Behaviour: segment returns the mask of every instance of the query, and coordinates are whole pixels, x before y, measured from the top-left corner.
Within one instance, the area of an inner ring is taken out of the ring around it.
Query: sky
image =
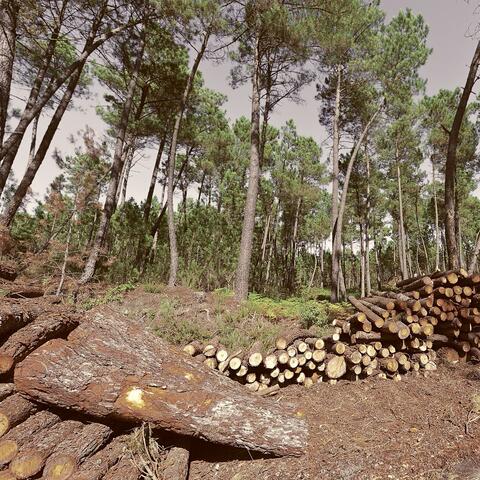
[[[469,65],[478,39],[476,35],[476,27],[480,22],[480,11],[477,10],[478,1],[454,0],[383,0],[381,5],[389,20],[401,10],[409,8],[423,16],[430,29],[428,40],[428,44],[433,51],[421,72],[422,76],[427,79],[427,95],[435,94],[440,88],[452,89],[465,83]],[[100,138],[105,130],[105,125],[95,112],[95,106],[103,103],[103,93],[97,85],[88,98],[76,99],[73,109],[66,113],[44,163],[41,167],[32,186],[35,198],[42,199],[49,184],[59,172],[52,157],[52,152],[57,148],[64,156],[72,153],[74,148],[68,139],[89,125]],[[329,152],[329,144],[325,132],[318,123],[319,104],[315,99],[315,86],[313,84],[303,89],[301,96],[304,102],[297,104],[286,100],[272,113],[271,124],[280,128],[288,119],[294,119],[299,135],[311,136],[324,148],[324,154]],[[213,62],[205,62],[200,69],[204,77],[205,86],[225,94],[228,99],[225,108],[228,117],[233,120],[243,115],[250,116],[249,89],[248,85],[235,90],[230,87],[228,78],[231,65],[227,63],[217,64]],[[145,198],[155,155],[155,151],[147,151],[134,166],[128,186],[127,197],[132,197],[139,201]],[[22,177],[28,157],[29,131],[22,145],[20,154],[14,165],[14,173],[17,178]],[[47,117],[39,125],[39,136],[47,127]],[[19,96],[26,94],[17,88],[13,93]]]

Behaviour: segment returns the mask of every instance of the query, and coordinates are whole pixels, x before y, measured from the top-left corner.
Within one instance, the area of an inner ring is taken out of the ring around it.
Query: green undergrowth
[[[318,289],[309,289],[302,292],[299,296],[282,299],[276,299],[252,293],[245,302],[238,303],[234,300],[232,291],[227,289],[218,289],[208,295],[192,291],[186,295],[184,288],[181,295],[162,284],[148,283],[137,286],[132,283],[125,283],[110,288],[101,295],[83,302],[83,308],[88,309],[110,303],[121,303],[126,294],[137,287],[147,294],[152,294],[146,305],[143,300],[137,301],[135,308],[131,308],[132,296],[124,305],[132,316],[144,318],[148,326],[159,336],[171,343],[182,346],[193,340],[206,342],[215,338],[230,350],[246,350],[256,342],[260,342],[265,350],[271,349],[277,336],[290,328],[298,328],[311,329],[317,336],[327,334],[333,319],[346,314],[348,304],[332,304],[327,300],[329,291]]]
[[[275,338],[287,328],[312,328],[317,335],[326,334],[333,319],[344,314],[348,305],[342,304],[334,305],[325,300],[318,301],[307,297],[294,297],[286,299],[274,299],[256,294],[250,294],[248,300],[240,304],[232,302],[234,292],[224,289],[214,291],[212,304],[197,311],[195,316],[181,313],[181,304],[170,298],[162,298],[155,317],[155,332],[170,342],[180,345],[184,345],[193,340],[207,341],[216,338],[226,347],[231,350],[246,350],[254,343],[259,341],[265,350],[272,348]]]
[[[85,310],[89,310],[93,308],[101,305],[105,305],[110,303],[119,302],[123,300],[125,293],[135,289],[136,285],[133,283],[125,283],[114,286],[110,288],[103,294],[99,296],[90,298],[82,302],[82,308]]]

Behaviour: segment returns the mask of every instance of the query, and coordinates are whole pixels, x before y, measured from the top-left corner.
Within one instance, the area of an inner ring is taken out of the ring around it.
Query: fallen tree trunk
[[[29,355],[14,371],[17,390],[48,404],[73,410],[109,421],[121,420],[137,424],[148,421],[155,427],[217,443],[275,455],[302,455],[308,442],[308,428],[301,411],[291,411],[283,406],[250,394],[241,386],[233,383],[219,373],[205,367],[138,325],[122,316],[106,313],[92,315],[70,334],[69,341],[57,339],[48,342]]]
[[[110,428],[105,425],[96,423],[85,425],[80,432],[73,437],[67,438],[57,446],[55,450],[46,463],[42,478],[45,480],[67,480],[71,478],[82,462],[104,446],[110,438],[113,432]]]
[[[112,440],[106,447],[99,451],[89,458],[81,465],[79,471],[72,477],[76,480],[99,480],[103,479],[108,470],[116,464],[118,460],[126,452],[129,435],[122,435]]]
[[[0,374],[9,372],[14,365],[22,360],[40,345],[53,338],[66,337],[79,323],[79,318],[70,314],[55,313],[51,314],[40,315],[36,320],[17,331],[0,347]]]
[[[15,280],[17,276],[17,272],[15,267],[6,263],[0,263],[0,278],[1,278],[8,281],[13,281]]]

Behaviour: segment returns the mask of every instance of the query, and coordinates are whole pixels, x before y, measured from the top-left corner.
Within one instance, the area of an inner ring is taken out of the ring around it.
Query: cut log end
[[[0,466],[6,465],[12,461],[17,454],[19,449],[17,442],[13,440],[2,440],[0,443]]]
[[[72,476],[76,469],[76,462],[75,458],[70,455],[58,455],[52,462],[47,465],[44,471],[43,478],[46,480],[68,480]]]
[[[31,451],[26,451],[22,454],[18,455],[10,464],[10,469],[17,479],[27,479],[34,476],[40,472],[44,465],[45,460],[43,456],[39,453],[35,451],[29,450]]]

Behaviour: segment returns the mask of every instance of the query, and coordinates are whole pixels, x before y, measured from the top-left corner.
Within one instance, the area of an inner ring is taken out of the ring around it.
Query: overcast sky
[[[422,14],[430,29],[428,44],[434,50],[420,73],[427,79],[427,94],[433,94],[442,88],[451,89],[464,84],[477,39],[474,34],[476,26],[480,21],[480,17],[477,11],[477,1],[453,0],[384,0],[381,4],[389,19],[402,9],[411,8],[414,12]],[[58,171],[51,157],[54,148],[58,148],[64,155],[72,152],[73,147],[67,139],[89,124],[100,137],[106,125],[95,115],[95,105],[102,103],[102,93],[94,90],[88,99],[77,99],[73,110],[66,114],[47,157],[34,182],[33,187],[36,198],[41,199],[47,187]],[[320,144],[325,143],[325,133],[318,124],[318,103],[315,99],[315,89],[313,85],[304,89],[301,96],[305,100],[300,104],[286,101],[279,106],[272,116],[272,124],[279,127],[289,119],[295,120],[299,134],[312,137]],[[206,86],[223,93],[229,98],[225,106],[229,118],[233,120],[242,115],[249,116],[249,87],[245,86],[237,90],[232,90],[228,83],[229,64],[218,65],[210,62],[201,67]],[[132,196],[138,200],[145,199],[155,152],[148,152],[136,165],[129,183],[128,196]],[[29,138],[22,143],[21,158],[17,159],[14,168],[16,178],[21,177],[26,165]],[[47,122],[42,122],[38,133],[42,135]],[[328,153],[328,144],[323,147]]]

